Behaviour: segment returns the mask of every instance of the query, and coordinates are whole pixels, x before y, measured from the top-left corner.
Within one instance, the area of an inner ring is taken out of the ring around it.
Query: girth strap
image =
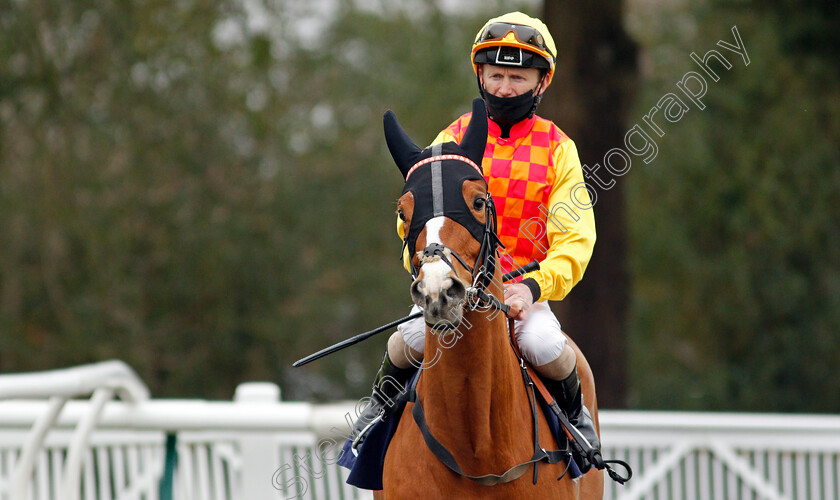
[[[539,428],[533,382],[526,369],[527,365],[515,349],[520,362],[520,366],[528,395],[531,408],[534,430],[534,452],[530,460],[511,467],[501,475],[491,474],[476,476],[468,475],[463,472],[452,454],[446,447],[435,438],[428,427],[422,405],[417,396],[416,387],[419,377],[414,378],[408,392],[408,401],[414,403],[412,415],[429,450],[452,471],[459,475],[488,486],[510,482],[520,477],[533,463],[534,467],[533,482],[537,484],[537,463],[542,461],[553,464],[569,459],[571,455],[569,449],[562,450],[546,451],[539,443]],[[509,324],[511,339],[513,324],[511,319]],[[566,470],[557,479],[561,479],[568,469],[568,464]]]
[[[537,449],[531,459],[512,467],[500,475],[490,474],[479,476],[473,476],[464,473],[449,450],[433,436],[426,423],[424,411],[421,402],[416,399],[412,412],[415,421],[428,447],[436,457],[450,469],[459,475],[487,486],[510,482],[518,478],[533,464],[544,460],[551,464],[562,461],[569,456],[567,451],[547,451],[543,449]]]

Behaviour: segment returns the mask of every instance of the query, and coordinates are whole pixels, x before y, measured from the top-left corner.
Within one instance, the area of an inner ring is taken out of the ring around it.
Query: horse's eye
[[[404,213],[402,209],[398,210],[398,216],[401,221],[406,222],[406,218]]]
[[[485,204],[485,199],[481,197],[479,197],[474,200],[473,205],[473,209],[477,211],[481,210],[484,208]]]

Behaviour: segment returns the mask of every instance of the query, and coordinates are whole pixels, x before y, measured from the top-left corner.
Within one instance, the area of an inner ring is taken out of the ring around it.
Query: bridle
[[[443,187],[434,183],[442,183],[442,175],[433,171],[430,177],[432,183],[431,196],[433,201],[431,211],[427,198],[422,199],[418,224],[412,224],[405,233],[401,256],[405,255],[405,249],[416,245],[417,234],[430,218],[444,215],[464,226],[481,245],[473,267],[454,250],[441,243],[431,243],[424,248],[420,260],[422,264],[439,258],[457,275],[455,261],[470,273],[473,284],[467,288],[467,299],[463,306],[469,310],[490,307],[500,310],[507,314],[509,307],[486,290],[496,275],[496,255],[498,248],[503,246],[496,232],[497,224],[497,212],[490,192],[485,197],[485,219],[483,225],[470,211],[456,210],[449,214],[444,214]],[[408,392],[408,401],[414,403],[412,415],[428,448],[441,462],[458,475],[488,486],[508,482],[520,477],[530,466],[534,465],[533,482],[537,482],[537,462],[545,462],[552,464],[563,461],[571,455],[568,447],[564,450],[547,451],[539,444],[539,430],[534,385],[526,371],[526,366],[515,345],[512,320],[508,320],[508,327],[511,344],[518,358],[529,399],[532,418],[534,450],[531,458],[510,468],[501,474],[488,474],[477,476],[467,474],[461,469],[452,453],[435,437],[427,423],[422,403],[417,396],[416,385],[419,377],[414,378]],[[410,257],[410,269],[413,281],[418,279],[419,271]],[[435,164],[434,151],[432,158],[420,161],[424,164]],[[480,173],[480,169],[465,157],[463,162],[471,166]],[[418,167],[416,163],[408,172],[409,176]],[[450,156],[448,160],[462,160]],[[408,175],[405,183],[408,190]],[[418,207],[415,203],[415,213]]]
[[[494,279],[498,248],[504,246],[497,234],[497,212],[491,195],[488,191],[484,199],[485,220],[481,229],[477,228],[475,223],[482,224],[470,213],[471,220],[465,220],[466,214],[451,219],[462,224],[481,245],[473,266],[469,265],[466,260],[453,249],[441,243],[431,243],[424,248],[421,258],[421,263],[437,258],[444,262],[457,276],[457,271],[450,256],[471,274],[471,286],[467,287],[467,299],[464,306],[471,310],[476,310],[484,304],[506,312],[508,307],[487,290]],[[421,165],[432,164],[432,169],[439,160],[457,160],[470,166],[483,176],[480,168],[468,158],[458,155],[438,155],[417,162],[408,172],[406,179],[407,184],[412,173]],[[416,242],[416,236],[408,228],[405,232],[400,258],[404,255],[411,242]],[[409,255],[409,263],[412,280],[417,280],[420,271],[414,264],[413,259]],[[434,215],[445,215],[435,199]],[[432,175],[432,182],[442,183],[441,177]],[[433,194],[442,191],[442,186],[433,186]],[[441,168],[438,162],[437,168]]]
[[[415,284],[419,274],[413,260],[418,236],[432,219],[444,216],[464,227],[481,246],[474,265],[470,266],[462,256],[442,243],[426,244],[419,261],[426,263],[437,260],[444,262],[457,276],[454,260],[471,274],[472,284],[465,288],[468,304],[461,306],[476,310],[482,301],[509,315],[509,307],[486,291],[496,274],[496,253],[502,244],[496,233],[497,217],[495,206],[489,193],[484,196],[485,221],[481,221],[474,215],[478,209],[468,205],[464,197],[464,183],[468,180],[482,180],[487,187],[488,182],[479,166],[484,157],[488,134],[487,110],[482,98],[473,99],[471,119],[459,142],[452,141],[436,144],[424,149],[419,148],[403,130],[392,111],[387,111],[383,118],[385,136],[389,151],[405,180],[403,195],[411,192],[414,202],[412,217],[407,222],[403,216],[404,239],[400,259],[404,258],[409,249],[409,267]],[[536,463],[544,461],[553,464],[572,456],[569,447],[565,450],[546,451],[539,444],[539,429],[536,406],[535,385],[539,385],[539,380],[530,376],[530,368],[517,350],[512,320],[508,320],[508,336],[517,359],[529,397],[533,422],[534,442],[534,453],[530,460],[512,467],[500,475],[469,476],[463,473],[451,453],[434,436],[426,424],[422,404],[417,397],[416,385],[419,377],[415,377],[408,391],[408,400],[414,403],[412,414],[427,446],[449,469],[463,477],[489,485],[512,481],[521,475],[530,464],[534,464],[534,483],[538,482]],[[502,282],[538,269],[540,264],[533,262],[502,276]],[[373,331],[377,333],[397,324],[420,317],[424,313],[418,312]],[[541,390],[542,394],[554,403],[554,408],[560,411],[550,394]]]
[[[439,258],[457,275],[453,258],[471,274],[472,286],[466,287],[467,299],[463,307],[473,310],[481,308],[483,303],[507,314],[510,308],[486,290],[495,277],[497,249],[504,246],[496,233],[497,213],[489,190],[485,197],[485,220],[483,225],[469,209],[465,210],[462,189],[449,191],[444,195],[443,184],[442,160],[457,161],[452,168],[461,170],[462,177],[447,177],[451,180],[461,179],[460,187],[468,179],[484,179],[481,169],[469,158],[459,155],[441,155],[439,145],[433,147],[432,156],[416,162],[407,172],[405,192],[414,188],[425,196],[415,200],[415,210],[410,227],[406,229],[400,258],[404,257],[406,248],[415,248],[418,234],[432,217],[445,216],[465,227],[481,246],[473,267],[454,250],[441,243],[431,243],[424,248],[420,260],[422,264]],[[417,376],[413,379],[408,392],[408,401],[414,403],[412,415],[430,451],[451,470],[461,476],[486,485],[492,485],[509,482],[521,476],[529,466],[534,465],[533,483],[537,483],[537,462],[558,463],[571,456],[570,448],[577,440],[568,429],[573,427],[520,353],[513,335],[513,320],[508,320],[509,341],[518,361],[532,413],[534,453],[530,459],[510,468],[502,474],[470,475],[463,472],[451,452],[435,438],[426,421],[425,412],[416,392]],[[537,387],[547,403],[554,405],[553,410],[568,433],[569,441],[565,450],[548,451],[540,446],[536,396]],[[623,484],[632,474],[628,465],[620,461],[604,461],[597,450],[588,447],[598,455],[589,455],[590,461],[599,460],[597,468],[607,468],[611,478]],[[431,192],[428,185],[409,185],[409,177],[423,165],[430,165]],[[614,472],[607,462],[623,463],[629,473],[625,479]],[[417,280],[419,272],[410,255],[409,262],[412,279]],[[448,205],[452,210],[448,215],[444,209]],[[464,164],[469,165],[473,170],[465,169]],[[461,197],[457,203],[454,199],[456,195]]]

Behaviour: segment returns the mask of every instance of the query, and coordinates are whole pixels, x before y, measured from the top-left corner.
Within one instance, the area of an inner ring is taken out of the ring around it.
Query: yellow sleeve
[[[447,128],[440,132],[430,145],[430,146],[442,143],[449,142],[459,142],[459,140],[451,134],[449,128]]]
[[[559,144],[553,155],[556,176],[549,198],[546,230],[549,246],[545,259],[540,263],[541,269],[527,274],[522,279],[533,278],[540,287],[540,301],[551,300],[562,300],[581,279],[591,257],[596,238],[594,215],[591,200],[585,185],[577,149],[572,139]]]
[[[402,221],[397,214],[396,223],[397,221],[397,233],[401,241],[405,241],[405,230],[403,221]],[[403,264],[406,271],[410,272],[410,255],[407,248],[404,248],[403,253]]]

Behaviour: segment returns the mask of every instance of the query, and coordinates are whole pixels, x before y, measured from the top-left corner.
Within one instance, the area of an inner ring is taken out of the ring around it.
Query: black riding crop
[[[292,367],[298,367],[358,343],[368,338],[398,325],[422,316],[423,312],[420,311],[389,323],[367,332],[359,334],[303,358],[293,363]],[[526,273],[539,269],[539,263],[535,260],[502,276],[504,282],[509,281]]]

